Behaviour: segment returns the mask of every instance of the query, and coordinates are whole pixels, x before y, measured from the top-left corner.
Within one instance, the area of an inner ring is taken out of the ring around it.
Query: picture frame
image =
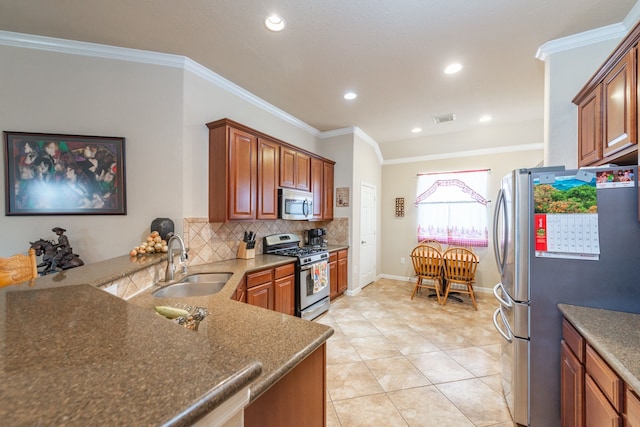
[[[125,137],[90,136],[3,131],[4,139],[5,174],[5,216],[24,215],[126,215],[125,144]]]

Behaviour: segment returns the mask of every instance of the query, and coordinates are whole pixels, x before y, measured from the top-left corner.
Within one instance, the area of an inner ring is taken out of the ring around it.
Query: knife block
[[[255,258],[255,248],[247,249],[247,243],[243,241],[240,241],[238,250],[237,254],[237,258],[242,259],[251,259]]]

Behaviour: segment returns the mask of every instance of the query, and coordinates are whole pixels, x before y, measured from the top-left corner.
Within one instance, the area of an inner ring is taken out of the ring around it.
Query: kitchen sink
[[[203,296],[215,294],[222,289],[233,274],[234,273],[200,273],[184,277],[177,282],[165,286],[153,292],[152,296],[159,297],[184,297]]]

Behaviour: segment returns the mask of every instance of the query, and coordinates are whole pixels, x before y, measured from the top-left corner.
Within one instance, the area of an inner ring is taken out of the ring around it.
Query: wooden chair
[[[417,275],[417,280],[411,296],[412,300],[419,288],[427,288],[435,290],[438,303],[442,305],[441,294],[442,280],[443,258],[441,252],[436,248],[430,245],[419,245],[411,252],[411,257],[415,272]]]
[[[452,284],[460,284],[466,286],[466,291],[457,289],[456,292],[464,293],[470,296],[473,306],[477,311],[477,304],[474,293],[473,286],[475,282],[475,276],[478,263],[478,259],[476,255],[468,249],[460,247],[453,247],[443,253],[444,265],[444,273],[446,284],[443,306],[446,303]]]
[[[429,245],[435,247],[438,251],[442,252],[442,246],[440,242],[434,239],[425,239],[421,241],[420,240],[419,245]]]
[[[29,249],[28,255],[18,254],[5,258],[0,258],[0,287],[19,283],[33,279],[38,276],[35,249]]]

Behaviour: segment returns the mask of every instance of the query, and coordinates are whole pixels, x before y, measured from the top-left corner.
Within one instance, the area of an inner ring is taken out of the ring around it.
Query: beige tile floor
[[[513,423],[503,398],[500,381],[499,348],[500,337],[493,327],[492,314],[495,309],[492,294],[477,292],[478,311],[474,310],[467,296],[463,296],[463,303],[449,300],[446,306],[439,306],[426,290],[410,299],[413,283],[387,279],[381,279],[367,286],[356,296],[343,296],[332,302],[331,309],[316,321],[334,327],[335,332],[327,344],[327,427],[385,426],[440,426],[463,427],[483,426],[512,427]]]

